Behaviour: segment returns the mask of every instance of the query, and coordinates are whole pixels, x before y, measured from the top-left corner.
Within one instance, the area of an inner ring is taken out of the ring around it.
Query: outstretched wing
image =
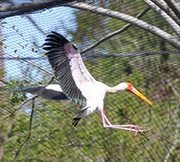
[[[24,88],[21,90],[19,91],[24,92],[25,92],[33,94],[37,94],[43,98],[51,100],[66,100],[68,99],[64,93],[63,94],[62,90],[58,84],[51,84],[47,86],[41,86],[43,85],[39,86],[29,87]]]
[[[86,68],[83,62],[80,54],[77,48],[61,35],[55,32],[52,32],[52,33],[48,35],[46,41],[44,45],[44,49],[48,51],[46,54],[48,57],[50,63],[55,71],[55,74],[64,93],[69,99],[73,100],[83,106],[86,102],[89,87],[85,85],[95,82],[95,80],[90,74]]]

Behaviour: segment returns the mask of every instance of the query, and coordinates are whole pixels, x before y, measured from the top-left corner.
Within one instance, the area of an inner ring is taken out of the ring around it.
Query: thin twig
[[[28,20],[29,18],[29,20],[38,30],[39,31],[44,35],[45,35],[45,33],[40,27],[33,19],[32,17],[26,14],[27,15],[25,15]]]
[[[126,30],[133,25],[129,23],[127,24],[121,28],[109,34],[108,34],[96,42],[85,49],[80,53],[82,54],[94,48],[106,40],[116,35],[121,33]],[[137,18],[139,18],[143,16],[146,12],[150,10],[150,9],[151,8],[147,7],[139,13],[136,17]]]
[[[4,54],[12,57],[18,60],[26,62],[35,66],[40,69],[44,71],[52,76],[57,79],[56,76],[51,73],[40,66],[30,61],[27,61],[19,57],[17,57],[7,53],[4,53]]]
[[[48,85],[53,81],[54,77],[52,77],[46,85],[47,86]]]
[[[37,97],[39,96],[37,95],[35,95],[30,98],[26,100],[20,105],[15,109],[8,115],[0,120],[1,121],[7,119],[7,118],[12,116],[15,112],[22,108],[23,104],[24,105],[31,100],[33,100]]]
[[[0,80],[1,82],[7,85],[11,85],[9,83],[4,81],[1,79]]]
[[[35,95],[30,98],[26,100],[13,111],[8,115],[2,119],[0,121],[4,120],[11,116],[17,111],[22,108],[23,104],[24,105],[31,100],[33,100],[37,97],[39,96],[37,94]],[[52,77],[46,85],[48,85],[53,81],[54,77]]]
[[[19,147],[15,154],[15,156],[13,160],[11,161],[14,162],[15,161],[21,149],[27,142],[30,138],[31,136],[32,124],[34,109],[34,107],[35,97],[32,101],[32,106],[30,118],[29,127],[29,133],[26,139]]]

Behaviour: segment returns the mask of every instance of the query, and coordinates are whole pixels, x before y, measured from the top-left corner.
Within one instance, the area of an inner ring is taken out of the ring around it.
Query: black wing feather
[[[30,87],[24,88],[21,90],[19,91],[24,92],[40,95],[38,96],[41,96],[43,98],[53,100],[66,100],[68,99],[64,93],[62,92],[49,89],[46,89],[46,86],[37,86],[33,87]]]
[[[64,93],[68,98],[73,100],[77,103],[81,104],[82,105],[86,103],[86,99],[82,94],[82,92],[78,88],[72,76],[72,75],[69,62],[70,61],[66,54],[64,47],[65,43],[66,44],[70,42],[61,35],[55,32],[52,32],[52,33],[48,35],[45,41],[46,41],[44,45],[44,49],[48,51],[46,54],[52,67],[55,71],[55,75],[59,81],[59,83]],[[73,44],[73,46],[77,51],[77,49]]]

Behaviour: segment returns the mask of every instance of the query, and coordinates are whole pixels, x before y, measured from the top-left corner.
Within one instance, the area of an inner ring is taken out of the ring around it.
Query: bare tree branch
[[[22,108],[23,104],[24,105],[31,100],[33,100],[37,97],[39,96],[37,95],[35,95],[30,98],[26,100],[20,105],[15,109],[8,115],[0,120],[1,121],[7,119],[7,118],[12,116],[15,112]]]
[[[150,0],[155,4],[162,10],[167,14],[180,26],[180,19],[175,15],[170,6],[169,6],[162,0]]]
[[[13,162],[15,161],[22,147],[27,143],[31,136],[32,127],[32,123],[34,110],[34,104],[35,100],[38,96],[39,95],[34,95],[34,96],[25,101],[12,112],[7,116],[6,117],[1,120],[3,120],[11,116],[25,104],[31,100],[32,100],[32,108],[30,117],[29,128],[28,135],[26,139],[19,147],[15,154],[15,156],[13,160],[11,161]],[[49,84],[53,81],[54,77],[52,77],[48,83]],[[7,140],[6,141],[7,143]]]
[[[66,1],[50,0],[52,1],[44,2],[40,2],[24,3],[20,5],[2,7],[0,8],[0,12],[11,11],[15,11],[19,12],[20,9],[24,8],[25,11],[22,12],[26,13],[31,10],[30,9],[34,11],[45,8],[52,8],[50,7],[61,5],[68,6],[89,11],[92,12],[102,14],[111,17],[121,20],[122,20],[137,26],[160,37],[164,39],[168,42],[173,46],[179,50],[180,50],[180,41],[179,41],[171,35],[168,33],[162,30],[143,21],[133,17],[126,14],[121,13],[116,11],[114,11],[100,7],[95,6],[86,4],[81,2],[74,3],[66,5],[65,4],[65,3],[72,2],[72,0]],[[176,28],[176,24],[175,27],[173,24],[173,30],[174,28],[177,34],[180,35],[179,28]],[[3,13],[0,17],[1,18],[3,18]]]
[[[30,3],[23,3],[16,5],[6,6],[2,6],[1,4],[0,11],[2,14],[0,15],[0,19],[12,16],[28,13],[31,13],[35,11],[41,10],[45,8],[48,9],[46,8],[51,8],[57,6],[61,6],[68,3],[75,1],[76,0],[50,0],[46,1],[34,1]]]
[[[9,85],[9,83],[1,79],[0,80],[1,82],[7,85]]]
[[[20,145],[17,151],[16,151],[14,159],[11,161],[14,162],[15,161],[21,149],[27,142],[30,138],[31,136],[32,124],[34,109],[34,105],[35,99],[36,97],[32,99],[32,106],[30,118],[29,127],[29,133],[27,137],[24,142]]]
[[[129,23],[127,24],[123,27],[113,32],[108,34],[104,37],[99,40],[82,51],[81,54],[82,54],[94,48],[106,40],[116,35],[121,33],[126,30],[131,26],[133,26]],[[139,18],[143,16],[148,10],[149,12],[149,7],[146,8],[139,13],[136,17]]]
[[[30,98],[26,100],[13,111],[8,115],[0,120],[1,121],[6,119],[14,114],[17,110],[21,109],[23,105],[24,105],[31,100],[33,100],[37,97],[39,96],[37,95],[35,95]],[[53,81],[54,77],[52,77],[48,82],[46,85],[48,85]]]
[[[149,32],[154,34],[159,37],[164,39],[165,40],[173,46],[179,50],[180,50],[180,41],[178,40],[170,34],[156,27],[145,22],[134,17],[130,16],[126,14],[115,11],[113,11],[109,9],[107,9],[100,7],[90,5],[80,2],[79,3],[75,3],[70,5],[66,5],[68,6],[79,9],[85,10],[91,12],[100,14],[114,18],[125,21],[126,22],[130,23],[139,27]]]
[[[178,3],[180,4],[180,2],[174,2],[176,1],[173,0],[164,0],[169,6],[173,11],[178,18],[180,19],[180,8],[178,7]],[[176,4],[177,4],[177,5],[176,6]]]
[[[43,32],[43,31],[39,26],[31,17],[32,16],[30,16],[26,14],[25,16],[29,19],[32,24],[44,35],[46,34]]]
[[[7,53],[3,53],[6,55],[13,57],[15,59],[26,62],[33,65],[42,70],[49,74],[53,77],[56,78],[56,76],[51,73],[40,66],[30,61],[27,61],[19,57],[17,57]]]
[[[178,24],[175,24],[177,23],[173,20],[172,19],[171,17],[167,15],[167,13],[160,9],[157,5],[152,2],[150,1],[152,0],[143,0],[144,2],[145,3],[157,13],[159,14],[157,15],[159,15],[166,21],[176,34],[180,37],[180,28]]]

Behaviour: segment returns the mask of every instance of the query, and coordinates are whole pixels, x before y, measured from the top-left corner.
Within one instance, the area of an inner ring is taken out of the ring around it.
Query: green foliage
[[[5,73],[4,71],[0,69],[0,78],[4,78],[3,77]]]
[[[179,103],[179,97],[172,91],[173,87],[179,94],[180,90],[180,83],[178,80],[180,77],[180,55],[157,55],[130,57],[107,57],[92,59],[88,59],[84,56],[86,66],[94,78],[110,86],[114,86],[121,82],[130,82],[143,94],[153,102],[152,107],[132,94],[125,92],[114,94],[107,94],[104,103],[104,110],[106,115],[113,124],[135,124],[150,130],[142,134],[134,135],[134,133],[123,130],[109,129],[102,126],[101,116],[97,113],[88,118],[82,119],[76,128],[71,125],[71,121],[73,117],[79,110],[78,105],[70,101],[50,101],[40,98],[35,99],[35,110],[32,122],[31,138],[25,144],[21,149],[17,157],[17,161],[31,161],[35,162],[44,161],[124,161],[137,161],[141,162],[148,161],[162,161],[172,147],[179,136],[178,127],[180,110],[177,106]],[[88,53],[103,55],[146,51],[173,50],[172,47],[161,39],[136,27],[131,27],[126,31],[104,42]],[[79,10],[75,14],[78,26],[76,32],[70,32],[77,43],[81,43],[80,48],[86,47],[99,39],[103,36],[124,26],[127,23],[113,19]],[[7,132],[8,128],[8,124],[12,126],[8,135],[8,139],[5,145],[5,150],[4,161],[11,161],[14,157],[16,152],[20,146],[27,138],[29,134],[29,125],[32,106],[31,101],[13,115],[5,120],[8,123],[2,128],[3,132]],[[97,4],[104,7],[108,6],[110,9],[123,12],[134,16],[144,8],[144,3],[137,0],[120,0],[110,1],[96,1]],[[9,109],[9,111],[1,112],[3,117],[7,116],[11,112],[26,98],[25,94],[18,93],[14,91],[26,85],[30,86],[30,82],[26,81],[11,81],[7,89],[13,89],[11,95],[8,96],[8,104],[0,103],[1,110]],[[171,33],[171,29],[153,12],[149,11],[142,19]],[[178,147],[172,154],[169,160],[176,161],[179,156]],[[36,49],[32,48],[32,52],[36,52]],[[46,84],[48,79],[44,79]],[[17,30],[14,25],[14,30]]]
[[[141,135],[142,134],[135,135],[127,131],[103,128],[100,114],[95,114],[88,118],[83,118],[76,128],[71,125],[71,119],[78,111],[78,105],[69,101],[62,101],[56,102],[38,98],[35,103],[35,112],[33,117],[32,132],[31,138],[29,140],[22,148],[18,156],[19,161],[26,159],[25,161],[76,161],[92,160],[93,161],[100,161],[104,160],[109,161],[120,161],[120,159],[124,159],[124,161],[132,161],[136,159],[143,162],[146,157],[146,155],[153,160],[160,159],[160,155],[167,151],[161,148],[170,147],[168,143],[173,143],[174,138],[173,134],[176,128],[170,112],[173,112],[176,108],[176,104],[171,104],[172,101],[176,103],[178,99],[171,99],[164,101],[160,99],[153,99],[153,95],[157,90],[161,90],[161,92],[167,92],[169,87],[157,86],[156,84],[152,84],[148,89],[142,88],[147,82],[147,78],[151,77],[154,82],[159,81],[160,77],[158,71],[155,71],[159,68],[161,56],[157,56],[155,60],[151,62],[151,70],[155,73],[151,74],[148,74],[150,69],[144,68],[144,63],[148,63],[149,58],[144,59],[140,57],[132,58],[124,58],[124,62],[121,62],[121,58],[98,58],[94,64],[91,60],[84,62],[91,73],[96,79],[113,86],[119,83],[119,82],[127,80],[133,83],[135,87],[151,100],[153,100],[153,106],[151,107],[143,101],[132,94],[126,92],[115,94],[107,94],[105,99],[104,108],[105,113],[113,124],[134,124],[143,126],[151,130]],[[19,113],[18,118],[14,123],[9,137],[10,142],[6,145],[6,150],[5,161],[10,160],[14,157],[10,152],[17,150],[21,144],[25,141],[28,135],[29,125],[29,115],[28,111],[31,107],[31,103]],[[179,56],[170,56],[168,60],[168,64],[175,63],[179,58]],[[130,74],[125,71],[126,66],[125,61],[131,66],[132,70]],[[179,82],[172,82],[177,91],[179,90],[180,84]],[[176,159],[179,153],[175,151],[173,154],[172,159]],[[156,149],[161,150],[162,153],[157,154]],[[169,122],[170,127],[166,127]],[[169,69],[169,73],[173,71]],[[165,72],[162,73],[164,76]]]
[[[19,92],[22,88],[22,87],[26,85],[30,85],[30,82],[29,82],[25,80],[22,81],[10,81],[8,85],[7,87],[6,85],[6,90],[9,91],[10,95],[8,98],[9,103],[10,103],[14,106],[23,101],[28,98],[26,97],[25,93],[21,93]]]

